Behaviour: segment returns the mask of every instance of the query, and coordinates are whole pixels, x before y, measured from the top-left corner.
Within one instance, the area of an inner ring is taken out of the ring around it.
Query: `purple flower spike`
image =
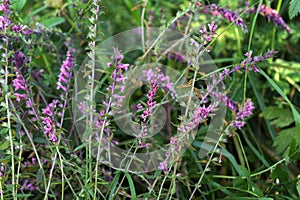
[[[245,123],[247,122],[241,121],[233,121],[232,123],[231,121],[231,126],[233,126],[239,129],[240,129],[247,124]]]
[[[8,16],[10,12],[10,4],[9,0],[3,0],[2,3],[1,5],[0,3],[0,12],[4,12],[5,14],[4,16],[0,16],[0,28],[1,30],[5,30],[7,26],[8,27],[11,23],[11,22],[8,17]]]
[[[42,122],[44,125],[44,132],[49,136],[49,140],[53,142],[57,142],[56,132],[54,120],[54,110],[59,102],[58,100],[53,100],[52,103],[49,104],[45,107],[47,108],[42,109],[42,113],[47,116],[45,117],[41,117],[42,121]]]
[[[68,91],[69,83],[70,79],[72,76],[72,69],[74,65],[74,63],[72,55],[72,51],[70,49],[67,53],[67,57],[65,61],[63,63],[60,69],[60,73],[58,77],[57,88],[57,90],[61,89],[66,92]]]
[[[162,170],[166,173],[168,172],[168,162],[166,161],[162,162],[161,162],[158,168]]]
[[[277,11],[273,9],[268,7],[265,5],[261,5],[259,12],[261,15],[266,16],[269,21],[271,21],[276,25],[281,27],[289,33],[291,32],[291,30],[288,25],[284,22],[283,18],[279,15]],[[256,8],[254,8],[249,10],[250,13],[256,13],[258,9]]]
[[[252,112],[255,107],[254,108],[253,102],[249,99],[247,99],[247,101],[242,109],[237,113],[236,118],[239,119],[245,119],[243,118],[248,117],[253,114]]]
[[[25,79],[20,71],[23,65],[25,57],[23,53],[21,52],[16,52],[13,57],[13,58],[12,62],[15,64],[14,68],[16,72],[16,78],[12,80],[15,93],[14,94],[16,97],[16,99],[18,102],[22,100],[22,99],[26,99],[27,96],[28,95],[19,93],[20,92],[27,92],[28,90],[25,80]]]
[[[220,7],[215,4],[211,4],[206,6],[202,12],[206,13],[210,13],[215,16],[221,15],[222,17],[228,21],[233,23],[241,27],[244,32],[248,32],[247,27],[242,18],[238,17],[238,14],[235,13],[224,8]]]

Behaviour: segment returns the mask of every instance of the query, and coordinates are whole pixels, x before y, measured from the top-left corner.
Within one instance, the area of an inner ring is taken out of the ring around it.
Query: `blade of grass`
[[[129,173],[127,172],[125,172],[125,175],[128,181],[130,189],[131,194],[131,198],[132,200],[136,200],[136,193],[134,183]]]
[[[119,181],[119,178],[121,173],[122,172],[118,171],[111,184],[111,190],[109,196],[109,200],[115,199],[114,198],[114,196],[117,185]]]
[[[254,82],[253,77],[250,73],[249,76],[249,81],[256,98],[259,105],[261,111],[264,111],[266,107],[266,106],[262,97],[257,90],[257,87],[256,89]],[[268,132],[270,135],[273,142],[274,142],[276,133],[275,132],[271,125],[270,124],[269,120],[265,120],[266,126],[267,126]]]
[[[243,134],[243,138],[249,147],[252,151],[259,159],[264,165],[265,167],[269,167],[270,165],[266,160],[262,154],[260,154],[260,153],[254,145],[252,144],[244,130],[241,130],[242,134]]]

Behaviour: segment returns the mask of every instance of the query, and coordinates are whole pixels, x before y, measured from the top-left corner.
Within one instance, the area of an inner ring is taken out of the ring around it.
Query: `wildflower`
[[[268,52],[263,55],[252,57],[252,50],[248,51],[250,52],[246,52],[244,55],[247,57],[241,62],[241,67],[244,69],[246,69],[247,64],[248,66],[248,70],[250,71],[259,72],[259,70],[256,66],[256,64],[274,56],[277,52],[274,50],[268,50]],[[240,66],[237,66],[233,69],[236,70],[240,69]]]
[[[233,123],[232,121],[230,125],[235,127],[239,129],[241,129],[244,125],[245,127],[246,122],[242,121],[233,121]]]
[[[170,77],[168,76],[166,76],[162,73],[160,73],[160,69],[158,68],[154,69],[156,70],[151,69],[145,70],[142,72],[144,73],[146,77],[146,81],[150,82],[151,84],[151,81],[155,80],[157,85],[161,86],[166,92],[170,92],[171,97],[174,98],[176,95],[176,91],[174,87],[172,82],[170,82]]]
[[[15,64],[14,68],[16,72],[16,78],[12,80],[15,93],[14,94],[16,97],[16,99],[18,102],[22,100],[22,99],[26,99],[27,95],[25,93],[21,94],[20,92],[27,92],[28,90],[25,80],[25,79],[21,73],[20,71],[22,66],[23,66],[25,56],[24,55],[22,52],[16,52],[13,57],[13,61],[11,61]]]
[[[225,94],[216,92],[212,92],[212,96],[215,97],[218,101],[222,102],[231,110],[236,112],[237,111],[237,107],[236,103],[227,96]]]
[[[271,8],[270,8],[263,4],[264,5],[261,5],[259,12],[261,15],[266,16],[268,20],[273,22],[276,25],[281,27],[289,33],[291,32],[291,30],[288,25],[287,25],[283,19],[278,13],[277,11]],[[256,13],[258,9],[259,8],[253,8],[248,11],[251,13]]]
[[[46,108],[42,109],[42,113],[47,116],[45,117],[41,117],[42,121],[42,122],[44,125],[44,132],[49,136],[49,140],[53,142],[55,142],[57,141],[55,125],[54,120],[54,110],[59,102],[58,100],[53,100],[51,103],[46,106]]]
[[[56,132],[54,126],[54,124],[51,118],[49,117],[41,117],[42,121],[42,122],[44,125],[44,132],[49,136],[49,140],[55,142],[57,141]]]
[[[247,99],[247,101],[242,109],[237,113],[236,118],[239,119],[244,119],[244,118],[249,116],[253,114],[252,112],[255,107],[254,108],[253,102],[249,99]]]
[[[215,32],[217,28],[217,26],[214,21],[212,22],[209,24],[208,23],[209,33],[207,30],[206,26],[203,27],[200,31],[200,32],[202,35],[202,37],[204,41],[204,43],[210,42],[215,34]]]
[[[22,186],[21,186],[20,190],[23,191],[34,191],[38,190],[38,188],[34,182],[33,179],[29,179],[27,178],[25,179],[20,179],[20,182]]]
[[[0,12],[4,12],[5,14],[4,16],[0,16],[0,29],[5,30],[7,26],[8,27],[11,23],[11,22],[8,17],[8,16],[10,12],[10,4],[9,0],[3,0],[2,3],[1,5],[0,3]]]
[[[60,73],[58,77],[57,88],[57,90],[61,89],[66,92],[68,91],[68,86],[70,79],[72,76],[72,68],[74,65],[74,63],[72,55],[72,50],[69,50],[67,53],[67,57],[65,61],[63,63],[60,69]]]
[[[162,162],[161,162],[158,168],[162,170],[166,173],[168,172],[168,162],[166,161]]]
[[[33,32],[33,30],[32,30],[25,25],[13,25],[11,29],[12,31],[16,33],[20,33],[26,35],[32,34]]]
[[[220,15],[225,19],[230,22],[234,23],[236,25],[241,27],[244,32],[247,32],[247,27],[242,18],[239,17],[238,14],[235,13],[224,8],[220,7],[215,4],[210,4],[206,6],[205,7],[202,12],[206,13],[210,12],[212,15],[216,16]]]
[[[236,120],[235,120],[230,123],[230,125],[235,127],[239,129],[241,129],[244,125],[245,127],[246,122],[244,121],[246,117],[248,117],[253,114],[252,112],[254,108],[253,102],[249,99],[247,99],[246,103],[244,105],[239,111],[236,115]]]

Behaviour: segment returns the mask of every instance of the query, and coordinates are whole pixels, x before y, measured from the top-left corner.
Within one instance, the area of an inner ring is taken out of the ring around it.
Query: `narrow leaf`
[[[128,181],[130,189],[131,194],[131,198],[132,200],[136,200],[136,193],[134,183],[129,173],[127,172],[125,172],[125,175]]]
[[[45,19],[40,22],[42,24],[46,27],[50,28],[56,26],[65,22],[65,19],[61,17],[53,17]]]

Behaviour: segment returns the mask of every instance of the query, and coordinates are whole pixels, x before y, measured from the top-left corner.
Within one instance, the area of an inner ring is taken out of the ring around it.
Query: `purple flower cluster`
[[[0,16],[0,30],[5,30],[11,23],[8,16],[9,16],[10,10],[10,4],[9,0],[3,0],[2,3],[1,5],[0,3],[0,12],[4,12],[5,13],[4,16]]]
[[[35,122],[38,121],[39,116],[38,115],[33,106],[34,106],[33,104],[33,100],[30,98],[29,97],[26,101],[26,107],[28,110],[28,114],[32,116],[31,119],[31,121]]]
[[[74,65],[74,63],[72,55],[72,50],[69,50],[67,53],[67,57],[65,61],[63,63],[60,69],[60,73],[58,77],[57,88],[57,90],[61,89],[66,92],[68,92],[69,87],[69,83],[72,76],[72,69]]]
[[[213,97],[214,97],[219,101],[223,103],[231,110],[235,112],[237,111],[237,106],[236,102],[235,102],[229,98],[229,97],[222,93],[218,92],[213,92],[211,93]]]
[[[289,33],[291,32],[291,30],[288,25],[287,25],[283,19],[278,13],[277,11],[271,8],[270,8],[263,4],[264,5],[261,5],[259,12],[261,15],[266,16],[269,21],[271,21],[278,26],[282,27],[285,30]],[[258,8],[253,8],[248,11],[251,13],[256,13]]]
[[[173,86],[173,83],[170,82],[170,77],[166,76],[162,73],[161,73],[159,68],[154,69],[156,70],[150,69],[144,70],[143,73],[145,75],[146,81],[150,83],[150,89],[147,94],[147,104],[144,110],[140,116],[142,120],[141,121],[142,132],[138,135],[138,147],[141,148],[148,148],[149,144],[143,144],[142,140],[143,136],[147,136],[147,121],[152,114],[154,109],[156,105],[156,101],[154,99],[160,85],[166,92],[170,92],[171,97],[173,98],[176,96],[176,92]],[[138,111],[142,110],[143,106],[141,104],[137,104],[139,105],[133,106],[133,114]]]
[[[251,116],[253,114],[252,112],[254,109],[255,108],[252,101],[249,99],[248,98],[244,105],[239,111],[236,115],[236,121],[235,119],[232,123],[231,121],[231,125],[239,129],[240,129],[247,123],[243,120],[245,120],[245,118]]]
[[[178,138],[179,135],[179,137],[183,137],[185,136],[195,128],[203,121],[206,120],[213,111],[216,106],[216,104],[215,104],[207,106],[204,105],[198,108],[193,112],[191,121],[186,124],[181,124],[178,128],[178,132],[179,132],[178,136],[177,137],[171,137],[170,140],[170,147],[165,156],[166,156],[166,160],[160,163],[159,167],[158,168],[162,170],[166,173],[168,172],[168,165],[170,161],[171,152],[174,157],[176,157],[175,155],[179,153],[180,149],[180,146],[185,145]]]
[[[47,108],[42,109],[42,113],[47,116],[45,117],[41,117],[42,121],[42,122],[44,125],[44,132],[49,136],[49,140],[53,142],[57,142],[57,139],[55,125],[54,114],[54,110],[59,102],[58,100],[53,100],[52,103],[49,104],[45,107]]]
[[[205,25],[200,31],[201,35],[202,33],[202,39],[203,37],[205,42],[210,42],[215,34],[215,32],[217,28],[217,26],[214,21],[209,24],[208,25],[209,31],[208,33],[207,29]]]
[[[157,86],[156,80],[152,80],[151,83],[151,88],[148,92],[147,96],[148,100],[147,103],[147,107],[142,114],[141,117],[143,119],[143,123],[146,123],[146,121],[148,118],[152,113],[154,108],[155,108],[156,102],[154,99],[156,93],[158,89],[158,84]]]
[[[14,68],[16,72],[16,78],[12,80],[15,93],[13,94],[16,96],[16,100],[19,101],[23,100],[21,99],[26,99],[27,95],[26,93],[28,90],[25,80],[21,72],[21,68],[23,65],[25,57],[23,53],[18,51],[13,56],[12,62],[15,64]],[[19,93],[22,92],[24,93]]]
[[[128,70],[129,64],[125,64],[121,62],[124,58],[124,55],[121,54],[117,48],[114,48],[114,53],[111,58],[112,62],[107,63],[107,67],[109,68],[114,67],[113,71],[111,75],[112,83],[106,90],[110,93],[111,97],[117,99],[117,101],[112,103],[111,104],[111,100],[107,101],[103,101],[103,105],[105,105],[107,114],[110,107],[110,106],[114,106],[118,107],[125,97],[124,95],[119,95],[122,93],[124,93],[125,87],[124,85],[127,78],[123,74],[124,72]],[[121,83],[121,86],[117,88],[119,93],[120,94],[115,93],[115,88],[118,83]]]
[[[206,120],[211,112],[212,112],[216,105],[210,105],[207,107],[206,108],[204,104],[203,106],[198,108],[193,112],[192,119],[187,125],[180,125],[178,129],[179,132],[182,133],[188,133],[194,129],[194,128],[198,126],[201,121]]]
[[[241,27],[244,32],[247,32],[247,27],[245,23],[242,18],[239,17],[238,14],[235,13],[224,8],[220,7],[215,4],[208,4],[210,5],[206,5],[202,11],[202,12],[206,13],[210,13],[215,16],[219,16],[220,15],[225,19],[230,22],[234,23],[236,25]]]
[[[0,30],[5,30],[7,27],[12,25],[12,23],[9,19],[10,9],[10,4],[9,0],[3,0],[2,3],[1,5],[0,3],[0,12],[6,13],[3,15],[5,16],[0,16]],[[10,30],[16,33],[20,33],[25,35],[32,34],[33,32],[32,30],[25,25],[13,25]]]
[[[23,178],[20,179],[20,183],[22,186],[20,188],[21,191],[34,191],[38,190],[38,188],[35,183],[33,179]]]
[[[13,25],[11,28],[12,31],[16,33],[20,33],[25,35],[29,35],[33,33],[33,30],[32,30],[25,25]]]
[[[143,144],[142,139],[142,137],[147,135],[147,121],[152,114],[154,109],[156,105],[156,100],[155,102],[154,98],[158,90],[157,80],[153,79],[151,81],[151,87],[149,91],[148,92],[147,97],[148,99],[146,109],[142,112],[141,116],[142,120],[142,132],[139,134],[138,139],[138,147],[140,148],[144,148],[144,147],[148,148],[148,144]],[[138,103],[137,108],[138,109],[142,109],[142,105]]]
[[[252,54],[252,50],[249,51],[244,54],[246,58],[238,65],[231,69],[227,68],[222,71],[221,72],[216,74],[212,74],[210,77],[212,78],[213,84],[213,85],[217,85],[221,83],[224,79],[234,72],[241,69],[250,71],[259,72],[259,70],[256,66],[256,64],[274,56],[277,52],[274,50],[270,50],[266,53],[264,55],[256,56],[253,57]],[[213,89],[213,86],[208,86],[208,94],[211,94]],[[215,95],[216,99],[218,97],[217,95],[219,94],[215,94],[216,96]],[[220,99],[224,98],[222,97],[218,98]]]
[[[151,69],[145,70],[143,72],[146,76],[146,81],[150,82],[150,83],[154,81],[155,79],[156,84],[162,87],[166,92],[170,92],[171,97],[174,98],[176,97],[176,91],[174,87],[172,82],[170,82],[170,77],[165,75],[162,73],[161,73],[159,68],[154,69],[156,70]]]
[[[251,51],[245,53],[246,58],[241,62],[241,66],[235,66],[234,71],[239,70],[241,68],[246,69],[247,64],[248,66],[248,70],[250,71],[259,72],[259,70],[256,66],[256,64],[265,60],[269,58],[275,57],[274,56],[277,52],[274,50],[270,50],[266,53],[264,55],[256,56],[253,57],[252,54],[252,50],[249,50]]]
[[[214,21],[208,24],[208,29],[208,31],[206,26],[204,26],[202,27],[199,32],[201,33],[200,37],[201,43],[199,43],[193,39],[190,40],[190,45],[195,46],[197,49],[197,54],[200,54],[200,52],[206,44],[207,44],[212,41],[213,37],[214,37],[217,26]],[[211,51],[210,50],[210,47],[206,47],[205,50],[207,52]]]
[[[161,162],[158,168],[162,170],[166,173],[168,172],[168,161],[164,161],[162,162]]]
[[[243,108],[242,106],[242,109],[237,113],[236,118],[239,119],[244,119],[244,118],[249,116],[253,114],[252,112],[254,108],[253,102],[249,99],[248,98],[245,104]]]
[[[26,92],[28,89],[25,82],[24,77],[18,72],[16,72],[16,77],[13,81],[14,91],[15,91],[14,96],[16,96],[16,100],[19,101],[23,100],[21,99],[26,99],[27,95],[26,93],[19,93],[20,91],[24,91]]]

